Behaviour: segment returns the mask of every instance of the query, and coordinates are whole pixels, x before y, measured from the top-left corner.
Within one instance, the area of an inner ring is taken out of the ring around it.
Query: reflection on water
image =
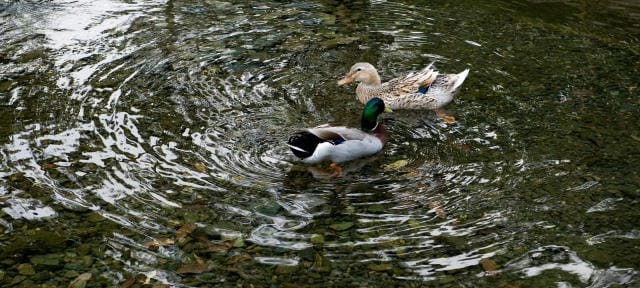
[[[28,287],[43,284],[62,287],[74,281],[93,287],[167,284],[175,287],[229,285],[397,287],[415,285],[511,287],[603,287],[638,284],[637,206],[640,168],[632,156],[638,156],[638,68],[638,5],[621,1],[460,1],[455,4],[372,1],[368,3],[307,2],[293,3],[173,2],[63,1],[47,2],[1,2],[0,101],[0,173],[0,239],[2,262],[1,284]],[[351,87],[336,87],[335,82],[354,61],[371,61],[387,80],[434,62],[441,71],[456,72],[468,67],[472,71],[456,101],[446,108],[459,122],[447,126],[429,112],[399,111],[383,118],[393,137],[382,154],[345,164],[341,179],[327,178],[324,166],[308,167],[298,163],[283,144],[290,131],[331,121],[357,126],[360,108]]]

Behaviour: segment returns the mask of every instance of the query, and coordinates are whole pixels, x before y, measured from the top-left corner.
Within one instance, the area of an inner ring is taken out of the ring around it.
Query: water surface
[[[0,1],[0,232],[0,283],[4,286],[51,287],[72,285],[140,287],[144,286],[197,287],[251,285],[258,287],[627,287],[640,286],[639,266],[640,132],[640,96],[640,6],[630,1],[427,1],[317,2],[130,1]],[[337,180],[298,162],[283,143],[298,128],[333,122],[357,126],[362,106],[354,99],[355,87],[336,87],[336,83],[356,60],[375,64],[385,81],[433,63],[444,73],[472,69],[456,100],[444,109],[458,119],[454,125],[444,125],[431,111],[397,111],[382,118],[393,138],[380,155],[345,164],[345,175]]]

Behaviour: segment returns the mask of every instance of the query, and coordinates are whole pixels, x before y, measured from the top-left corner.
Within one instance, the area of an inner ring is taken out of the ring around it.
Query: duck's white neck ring
[[[372,132],[376,130],[379,124],[379,122],[376,122],[376,124],[373,129],[370,130],[370,132]]]

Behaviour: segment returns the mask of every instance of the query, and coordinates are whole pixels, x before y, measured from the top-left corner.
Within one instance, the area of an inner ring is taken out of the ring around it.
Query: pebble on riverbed
[[[17,268],[19,274],[29,276],[36,274],[35,269],[32,264],[26,263],[21,263],[23,264],[19,264]]]

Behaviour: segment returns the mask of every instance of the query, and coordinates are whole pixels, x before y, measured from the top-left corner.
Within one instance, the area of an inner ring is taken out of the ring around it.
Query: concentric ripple
[[[636,258],[620,250],[637,251],[637,164],[633,156],[637,155],[637,75],[628,63],[637,63],[637,38],[615,38],[638,27],[618,27],[621,20],[603,22],[602,15],[572,2],[556,5],[568,15],[558,23],[521,9],[532,5],[546,12],[548,2],[498,1],[492,4],[399,3],[391,1],[335,2],[114,1],[3,2],[0,13],[10,21],[0,23],[0,66],[0,225],[3,262],[1,281],[31,284],[17,269],[33,262],[32,256],[64,255],[62,262],[31,278],[51,278],[64,287],[73,273],[93,273],[87,286],[168,285],[172,287],[247,286],[451,286],[522,287],[540,285],[605,287],[637,284],[639,277]],[[302,165],[284,144],[291,131],[328,122],[358,126],[362,107],[354,98],[354,86],[336,87],[336,81],[357,61],[372,62],[385,80],[434,64],[442,73],[456,73],[470,67],[471,73],[457,97],[445,110],[457,118],[456,124],[446,125],[430,111],[398,111],[380,118],[392,136],[384,151],[374,156],[342,164],[343,177],[331,177],[328,165]],[[607,1],[604,14],[636,7],[617,1]]]

